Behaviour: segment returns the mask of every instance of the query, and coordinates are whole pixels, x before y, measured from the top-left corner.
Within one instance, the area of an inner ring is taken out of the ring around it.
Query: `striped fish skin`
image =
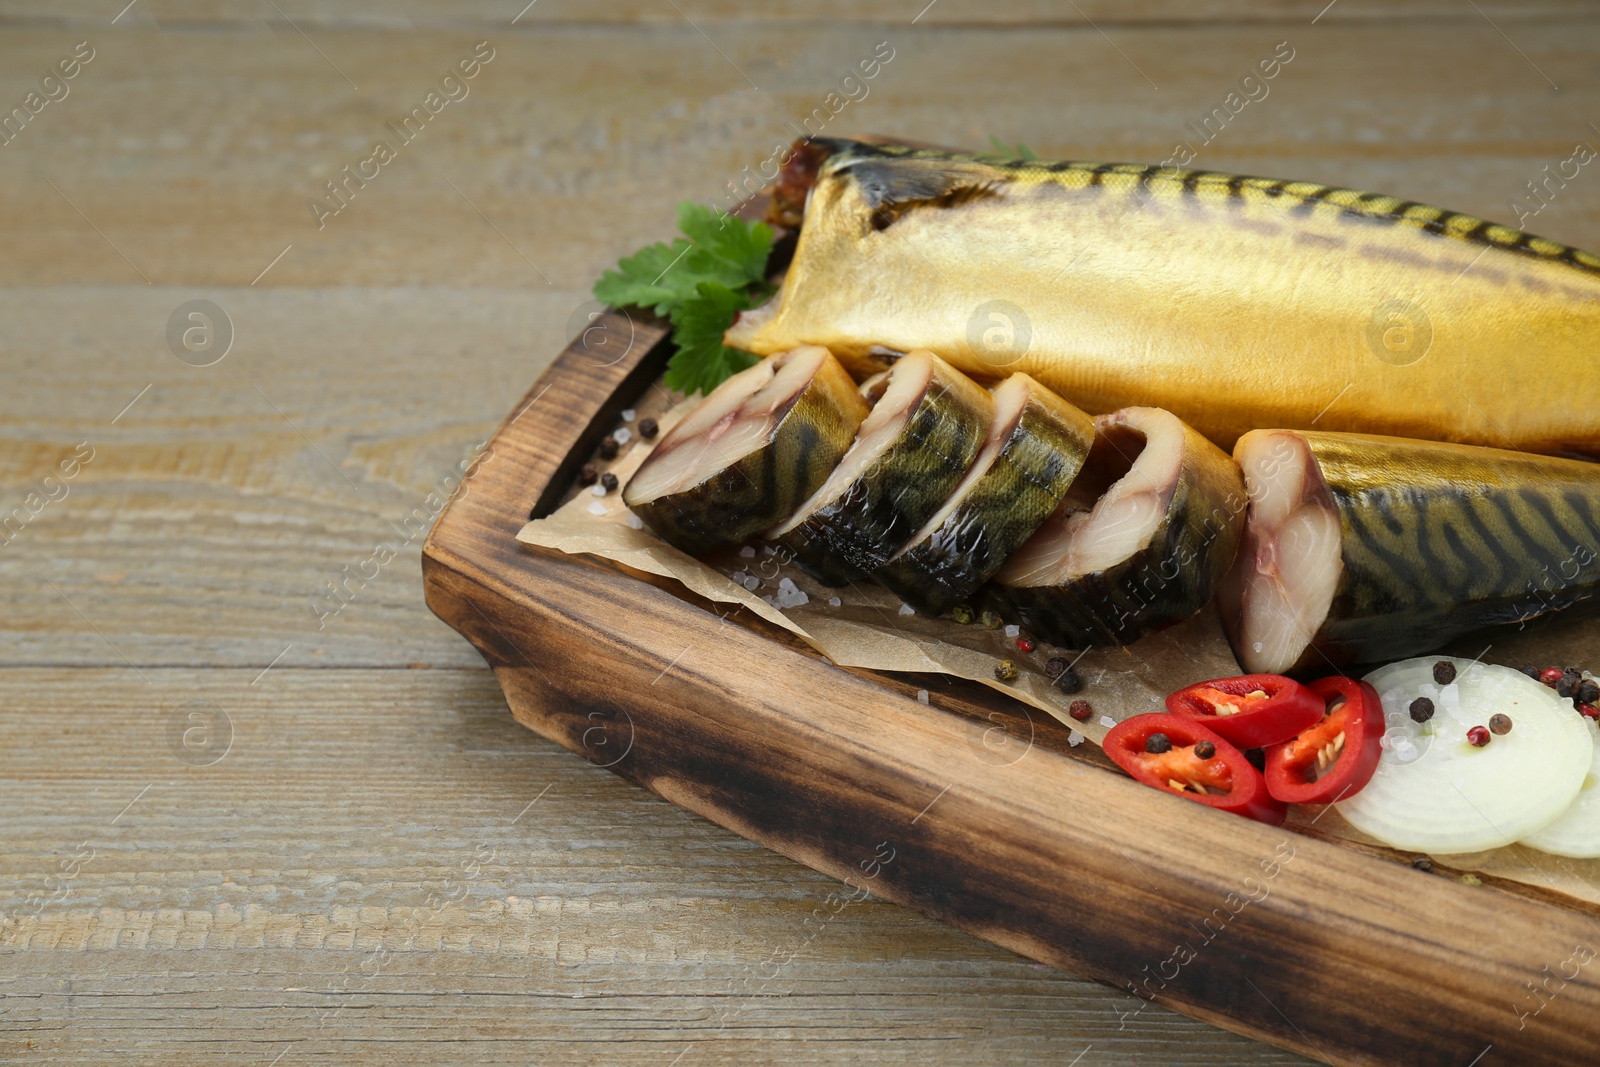
[[[987,391],[931,354],[921,353],[932,364],[930,380],[892,443],[834,497],[807,512],[807,504],[786,524],[767,535],[785,548],[793,560],[826,584],[842,586],[883,566],[940,507],[970,467],[988,430],[993,404]],[[863,384],[864,394],[888,388],[894,374],[912,372],[910,355],[889,376]]]
[[[1414,202],[1315,184],[1154,166],[1012,160],[834,140],[807,203],[796,253],[779,295],[733,324],[726,343],[760,354],[807,342],[827,345],[858,378],[884,367],[897,352],[926,347],[974,376],[1025,371],[1091,413],[1136,403],[1170,409],[1224,447],[1260,425],[1357,431],[1557,453],[1600,455],[1600,406],[1571,400],[1600,393],[1600,256],[1479,219]]]
[[[875,578],[921,611],[938,616],[971,597],[1061,504],[1094,442],[1094,420],[1025,375],[1013,375],[1002,388],[1023,390],[1026,399],[999,454],[938,526],[909,545],[874,573]]]
[[[1356,434],[1262,431],[1239,442],[1242,454],[1257,437],[1280,434],[1305,443],[1320,475],[1319,493],[1337,511],[1339,572],[1328,611],[1302,655],[1286,669],[1302,673],[1426,653],[1459,636],[1488,627],[1517,624],[1570,608],[1593,613],[1600,590],[1600,464],[1493,449]],[[1233,594],[1223,597],[1224,621],[1243,663],[1250,653]],[[1259,564],[1241,553],[1240,571],[1259,570]]]
[[[1179,435],[1177,467],[1164,484],[1149,487],[1159,494],[1160,520],[1145,539],[1114,563],[1056,584],[1020,585],[1018,570],[1022,555],[985,587],[990,605],[1034,636],[1068,649],[1127,644],[1196,615],[1209,601],[1231,565],[1240,541],[1247,501],[1243,479],[1233,459],[1187,425],[1164,412],[1135,407],[1097,418],[1097,449],[1128,453],[1128,429],[1139,427]],[[1053,526],[1092,499],[1097,486],[1081,497],[1076,486],[1062,511],[1044,526],[1023,553],[1052,534]],[[1161,429],[1166,418],[1178,426]],[[1088,465],[1097,465],[1102,456],[1092,456]],[[1093,478],[1087,468],[1080,481]]]
[[[771,397],[761,393],[756,411],[746,402],[732,413],[735,418],[771,420],[764,444],[727,463],[712,450],[720,465],[707,478],[676,492],[646,500],[634,499],[650,464],[668,462],[679,441],[670,430],[624,490],[624,503],[664,540],[695,557],[747,542],[792,514],[825,480],[848,449],[868,409],[854,382],[832,354],[812,347],[768,360],[737,375],[774,375],[788,358],[821,359],[814,374],[800,382],[796,390]],[[710,406],[723,388],[738,387],[732,378],[701,403]]]

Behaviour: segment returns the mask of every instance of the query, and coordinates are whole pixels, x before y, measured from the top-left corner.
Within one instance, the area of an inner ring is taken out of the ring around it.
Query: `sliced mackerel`
[[[1025,374],[1014,374],[993,389],[994,415],[989,434],[974,464],[949,498],[900,551],[873,574],[877,580],[926,613],[940,614],[970,598],[1059,506],[1086,459],[1095,438],[1093,419]]]
[[[797,563],[827,584],[843,585],[875,570],[888,561],[949,498],[972,465],[988,433],[994,403],[986,390],[927,351],[914,351],[899,359],[891,369],[866,381],[859,390],[871,408],[852,445],[829,477],[792,517],[769,531],[767,537],[784,545]]]
[[[1600,602],[1600,464],[1479,447],[1343,433],[1262,430],[1243,435],[1235,449],[1251,496],[1243,549],[1218,595],[1225,625],[1240,663],[1250,672],[1330,671],[1348,664],[1402,658],[1435,650],[1452,638],[1485,626],[1525,621],[1576,605],[1592,611]]]
[[[844,455],[868,411],[851,378],[825,348],[809,345],[767,359],[729,378],[663,437],[624,489],[623,502],[666,541],[694,556],[742,543],[788,517],[819,487]]]
[[[1239,542],[1246,506],[1245,485],[1232,459],[1173,414],[1159,409],[1132,407],[1096,418],[1097,438],[1084,467],[1062,505],[995,577],[989,588],[1001,609],[1034,635],[1069,649],[1127,643],[1195,615],[1209,600],[1232,561]]]

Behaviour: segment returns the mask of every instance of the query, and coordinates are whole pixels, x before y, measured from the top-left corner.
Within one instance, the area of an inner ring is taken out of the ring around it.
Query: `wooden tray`
[[[660,374],[670,349],[663,323],[609,311],[563,353],[492,438],[491,453],[441,514],[422,551],[427,604],[485,655],[520,723],[703,817],[873,895],[903,904],[1022,954],[1269,1043],[1336,1064],[1569,1064],[1594,1061],[1600,1044],[1600,963],[1579,966],[1600,948],[1600,910],[1555,893],[1491,879],[1469,886],[1447,869],[1415,870],[1403,856],[1227,816],[1138,785],[1115,771],[1091,744],[1069,749],[1062,726],[982,686],[837,668],[777,628],[731,620],[674,583],[631,573],[606,561],[531,548],[514,540],[525,519],[552,511],[601,438]],[[913,699],[919,684],[937,694],[931,706]]]

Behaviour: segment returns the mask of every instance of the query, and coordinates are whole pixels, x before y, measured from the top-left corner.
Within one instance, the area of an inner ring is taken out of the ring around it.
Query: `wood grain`
[[[308,599],[360,560],[502,419],[567,339],[597,271],[644,242],[667,236],[676,199],[711,199],[824,100],[848,65],[887,38],[897,57],[830,132],[884,131],[960,145],[1023,140],[1044,154],[1154,160],[1276,40],[1292,40],[1297,60],[1204,154],[1205,165],[1358,184],[1504,218],[1507,198],[1586,137],[1597,107],[1592,4],[1478,4],[1516,47],[1467,4],[1403,3],[1306,3],[957,3],[896,5],[687,3],[619,4],[521,4],[140,1],[135,4],[0,2],[0,107],[12,107],[77,40],[92,41],[97,57],[15,142],[0,148],[0,512],[16,506],[79,440],[98,450],[70,491],[0,550],[0,731],[0,915],[13,915],[86,840],[98,859],[33,920],[27,948],[0,947],[0,1060],[170,1063],[182,1058],[340,1062],[763,1062],[1071,1063],[1274,1064],[1300,1060],[1184,1018],[1117,992],[1040,967],[890,903],[850,907],[812,941],[804,920],[839,884],[592,769],[512,723],[477,653],[424,610],[417,538],[321,630]],[[320,232],[305,203],[479,39],[499,52],[462,100]],[[213,299],[235,319],[237,346],[218,366],[193,369],[172,357],[163,334],[173,309],[191,298]],[[179,762],[163,737],[167,715],[201,695],[233,712],[241,746],[207,769]],[[1600,203],[1576,182],[1540,213],[1535,230],[1600,248]],[[468,904],[428,913],[450,867],[484,840],[502,854]],[[771,952],[804,947],[759,998],[738,987]],[[510,820],[549,783],[547,823]],[[500,893],[535,903],[529,918],[507,920]],[[367,982],[360,962],[384,944],[396,951]]]

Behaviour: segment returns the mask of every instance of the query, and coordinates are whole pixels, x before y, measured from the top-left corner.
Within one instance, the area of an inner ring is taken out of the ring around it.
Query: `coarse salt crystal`
[[[929,692],[924,689],[919,689],[916,694],[916,698],[918,702],[925,705],[929,704]]]
[[[752,575],[745,578],[743,584],[748,591],[753,591],[761,585],[761,580],[757,577]]]
[[[642,529],[644,524],[641,518],[636,514],[629,512],[626,519],[628,525],[635,530]]]
[[[741,558],[753,558],[756,554],[756,550],[753,546],[747,545],[741,548],[739,554]]]
[[[1108,716],[1102,716],[1099,721],[1101,725],[1107,728],[1111,728],[1117,725],[1116,720]]]
[[[836,607],[841,606],[842,602],[841,598],[836,596],[829,598],[828,603],[831,606]]]
[[[604,504],[597,500],[590,503],[587,509],[589,513],[596,515],[605,515],[608,510]]]
[[[619,445],[628,443],[632,436],[632,431],[625,427],[616,430],[612,435]]]
[[[1070,730],[1068,738],[1069,746],[1075,747],[1083,743],[1084,737],[1075,730]]]
[[[599,497],[606,495],[607,491],[604,485],[598,483],[591,487],[591,491],[592,495]]]
[[[791,578],[785,577],[780,580],[778,587],[780,592],[793,592],[797,590],[795,584]]]
[[[730,576],[731,580],[735,583],[742,586],[744,583],[747,576],[744,572],[736,572]]]
[[[897,613],[902,616],[911,615],[915,615],[915,609],[908,604],[902,603]]]
[[[623,421],[632,422],[636,415],[636,410],[632,408],[627,409],[623,409],[620,414]]]
[[[1020,633],[1020,627],[1017,625],[1006,625],[1004,628],[1004,633],[1007,638],[1016,638]]]
[[[775,599],[777,606],[784,609],[802,606],[809,603],[809,595],[802,591],[792,587],[787,590],[780,589]]]

